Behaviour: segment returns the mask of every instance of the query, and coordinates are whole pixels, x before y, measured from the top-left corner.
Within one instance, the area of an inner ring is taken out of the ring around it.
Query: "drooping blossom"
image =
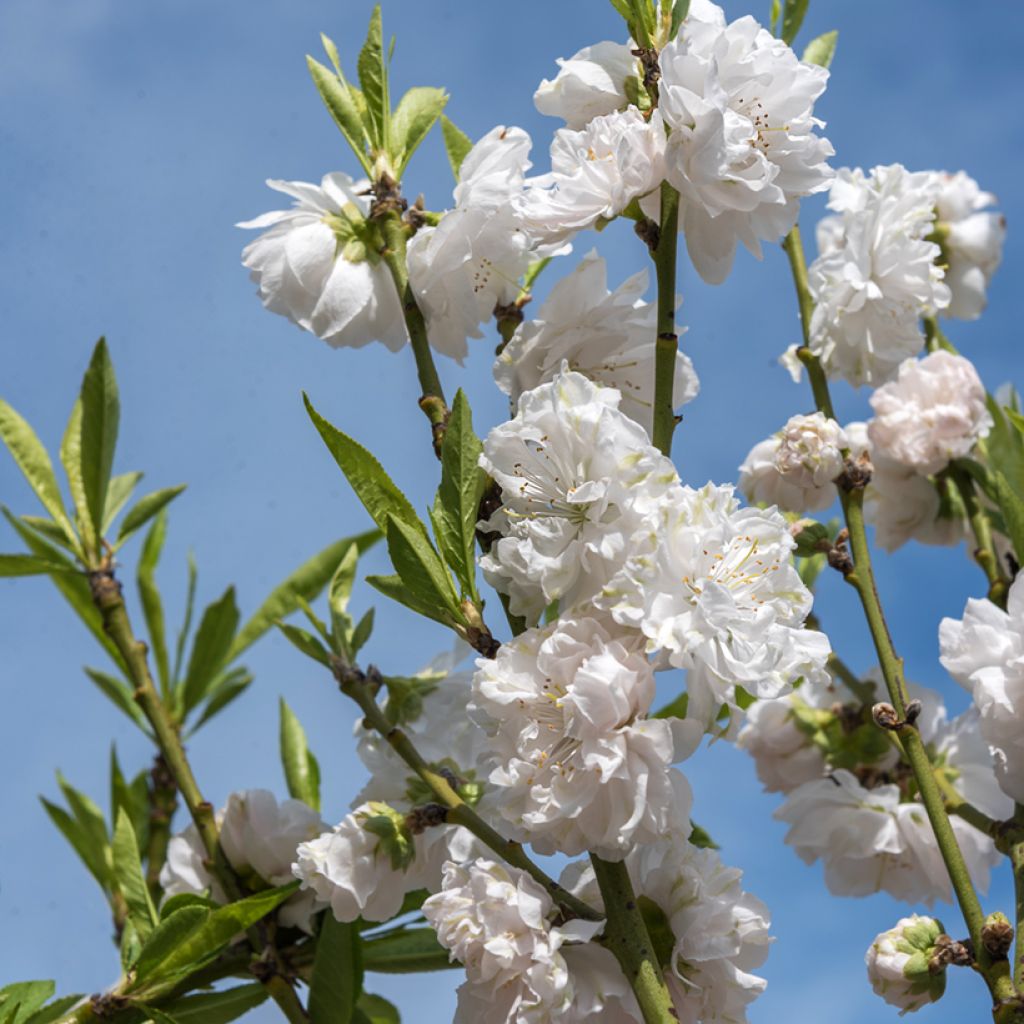
[[[996,778],[1002,790],[1016,801],[1024,803],[1024,730],[1020,727],[1024,713],[1024,573],[1018,573],[1009,591],[1006,612],[986,599],[968,599],[962,619],[943,618],[939,632],[942,663],[954,678],[970,691],[979,714],[981,735],[994,752]]]
[[[570,58],[558,60],[559,72],[553,80],[543,80],[534,95],[534,103],[539,113],[561,118],[569,129],[580,130],[596,117],[610,114],[625,107],[628,101],[625,83],[627,79],[637,77],[637,59],[632,52],[634,45],[603,41],[580,50]]]
[[[833,153],[831,143],[814,132],[823,124],[813,116],[813,104],[825,89],[829,73],[823,68],[801,62],[789,47],[747,16],[726,25],[721,11],[711,3],[692,6],[676,40],[668,43],[660,53],[659,107],[670,133],[665,160],[667,179],[681,193],[681,226],[694,267],[707,282],[720,284],[730,272],[738,242],[760,259],[762,242],[778,242],[796,222],[800,198],[826,189],[833,173],[826,162]]]
[[[914,914],[900,920],[893,928],[878,935],[865,954],[867,972],[873,991],[887,1003],[900,1009],[901,1013],[914,1012],[930,1002],[935,1002],[944,994],[946,981],[945,970],[930,969],[930,962],[936,953],[936,941],[944,932],[943,926],[934,918]]]
[[[731,487],[709,484],[699,490],[683,487],[659,506],[657,518],[648,521],[646,541],[638,537],[638,547],[621,572],[607,584],[597,602],[620,623],[644,632],[650,652],[662,652],[673,666],[687,669],[688,715],[711,726],[723,704],[736,707],[736,687],[758,697],[775,697],[789,690],[796,679],[822,674],[830,648],[823,633],[802,628],[813,599],[792,564],[793,540],[786,522],[777,510],[740,507]]]
[[[509,594],[511,609],[534,623],[551,601],[560,600],[563,613],[592,598],[622,564],[643,522],[678,479],[673,464],[651,446],[645,430],[619,410],[620,395],[615,389],[598,385],[564,367],[552,381],[520,395],[515,418],[493,429],[485,440],[481,464],[501,488],[503,505],[479,528],[499,535],[480,563],[487,581],[500,592]]]
[[[817,412],[810,415],[797,415],[790,418],[783,428],[753,448],[740,467],[739,488],[750,502],[774,505],[786,511],[803,512],[827,508],[836,498],[835,480],[843,471],[842,449],[846,443],[845,435],[838,423]]]
[[[334,347],[359,347],[377,339],[396,352],[409,340],[399,298],[389,271],[380,258],[366,217],[369,211],[368,180],[355,181],[341,172],[325,175],[319,186],[310,183],[268,180],[269,187],[294,199],[292,209],[272,212],[236,225],[245,229],[267,229],[243,250],[242,258],[267,310],[283,315]]]
[[[301,844],[319,834],[326,826],[317,812],[299,800],[288,799],[279,803],[270,791],[255,789],[230,794],[226,805],[217,815],[222,849],[230,866],[242,876],[254,874],[270,885],[282,885],[292,881],[292,863]],[[209,869],[209,857],[196,826],[192,824],[169,841],[167,859],[160,873],[160,884],[166,898],[186,893],[208,893],[218,903],[228,902],[222,888]],[[281,906],[277,916],[283,925],[310,931],[312,915],[323,906],[313,892],[298,892]]]
[[[993,422],[986,406],[985,389],[972,363],[963,357],[939,349],[920,360],[908,360],[899,367],[898,378],[875,390],[870,400],[875,416],[868,424],[868,434],[873,451],[912,469],[922,475],[935,474],[945,468],[951,460],[969,455],[980,438],[986,436]]]
[[[811,347],[830,377],[843,379],[856,386],[867,384],[876,386],[892,379],[901,363],[921,350],[925,342],[919,319],[947,308],[951,296],[938,263],[939,245],[925,238],[933,229],[937,191],[935,176],[929,172],[911,173],[897,164],[875,167],[869,174],[860,169],[840,169],[830,192],[829,207],[835,215],[824,218],[817,227],[819,255],[807,273],[815,306],[811,324]]]
[[[951,301],[944,314],[949,317],[967,320],[978,319],[987,304],[987,289],[1001,261],[1006,228],[1004,215],[986,208],[996,205],[997,199],[990,193],[981,191],[976,181],[964,172],[960,171],[954,174],[940,174],[936,212],[943,256],[948,262],[945,272],[945,280],[951,291]]]
[[[409,280],[426,320],[431,346],[461,362],[468,352],[466,339],[484,337],[479,325],[491,318],[496,305],[512,302],[518,294],[520,278],[534,257],[532,238],[525,232],[515,204],[529,166],[530,136],[520,128],[497,126],[477,143],[462,162],[454,195],[455,207],[444,214],[436,227],[421,227],[408,243]]]
[[[490,737],[490,781],[498,810],[541,853],[579,854],[589,850],[609,860],[620,860],[635,844],[651,842],[674,831],[688,835],[691,794],[684,776],[669,765],[689,755],[701,739],[701,730],[663,719],[647,719],[655,693],[654,673],[644,653],[643,637],[607,621],[589,617],[576,617],[525,632],[502,646],[495,659],[479,659],[474,679],[472,713]]]
[[[650,432],[652,428],[655,369],[656,305],[642,300],[649,280],[646,269],[631,277],[611,293],[607,289],[606,262],[592,250],[574,271],[558,282],[538,311],[537,318],[522,323],[494,363],[494,376],[499,387],[516,404],[521,394],[553,379],[563,364],[598,383],[616,388],[622,396],[620,409]],[[677,351],[673,385],[673,405],[677,408],[696,397],[700,386],[690,359]]]
[[[601,923],[577,919],[561,925],[553,924],[559,912],[547,892],[522,871],[481,857],[465,866],[451,862],[445,865],[442,890],[426,900],[422,911],[437,933],[438,941],[466,968],[467,980],[460,990],[455,1024],[521,1024],[560,1021],[573,1002],[574,987],[562,950],[570,942],[587,942],[601,927]]]

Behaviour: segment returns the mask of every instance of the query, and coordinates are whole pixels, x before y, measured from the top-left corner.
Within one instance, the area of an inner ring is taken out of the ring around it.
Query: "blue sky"
[[[123,393],[119,470],[145,469],[150,487],[190,483],[174,507],[161,580],[171,620],[180,614],[188,550],[199,560],[202,603],[233,581],[244,613],[306,556],[367,522],[301,409],[303,388],[327,417],[369,445],[419,507],[431,499],[436,480],[409,352],[334,351],[261,309],[238,259],[245,237],[231,225],[276,206],[265,177],[317,180],[328,170],[355,170],[307,78],[303,55],[316,50],[321,29],[333,36],[351,66],[372,5],[368,2],[151,0],[142,6],[106,0],[6,0],[0,11],[0,137],[4,152],[0,390],[55,448],[90,350],[100,333],[109,338]],[[838,26],[841,38],[831,84],[818,107],[842,165],[902,162],[912,168],[966,169],[999,197],[1010,224],[1008,249],[983,320],[950,331],[991,387],[1022,374],[1013,294],[1024,262],[1019,236],[1023,82],[1019,54],[1024,8],[988,0],[965,12],[954,0],[843,3],[814,0],[801,41]],[[141,769],[151,753],[80,671],[103,659],[45,580],[0,581],[0,686],[3,694],[0,843],[0,981],[55,976],[61,992],[99,991],[118,973],[106,909],[91,881],[47,820],[35,796],[55,794],[54,768],[105,803],[107,755],[113,736],[126,769]],[[827,896],[819,868],[806,868],[791,854],[746,758],[721,743],[688,762],[699,819],[772,910],[777,941],[765,970],[770,988],[750,1013],[754,1023],[826,1016],[836,1024],[896,1019],[863,981],[862,951],[903,909],[887,897],[842,902]],[[523,0],[515,6],[439,0],[385,0],[385,30],[396,34],[395,87],[444,84],[452,94],[448,114],[474,138],[500,122],[530,130],[540,168],[554,123],[533,111],[530,94],[558,57],[623,32],[610,6],[600,0]],[[724,286],[705,287],[682,259],[684,343],[702,378],[703,392],[677,433],[675,456],[686,481],[729,480],[749,447],[810,401],[774,363],[799,332],[786,262],[774,248],[761,265],[744,254]],[[206,793],[218,804],[235,788],[284,788],[276,750],[276,703],[282,693],[304,721],[324,770],[325,814],[339,820],[364,774],[351,749],[352,710],[313,666],[274,635],[249,652],[257,682],[239,704],[190,743],[190,753]],[[911,678],[936,686],[956,711],[966,698],[937,665],[936,624],[983,588],[964,552],[911,548],[878,559],[880,588]],[[413,671],[449,644],[441,630],[385,603],[364,585],[356,600],[377,605],[377,629],[367,655],[392,672]],[[838,652],[859,669],[872,665],[867,636],[850,595],[829,578],[818,610]],[[503,400],[489,381],[493,337],[475,344],[466,368],[440,363],[447,389],[466,388],[481,429],[503,418]],[[412,1022],[449,1021],[455,973],[368,984],[394,995]],[[438,139],[433,137],[411,164],[405,188],[437,210],[448,201],[452,181]],[[577,241],[577,257],[596,244],[608,259],[613,286],[645,263],[646,254],[628,230],[617,227]],[[982,982],[962,971],[942,1003],[923,1012],[936,1023],[986,1012]],[[0,459],[0,500],[22,513],[37,510],[9,459]],[[866,397],[841,388],[836,396],[844,418],[862,415]],[[985,907],[1009,909],[1011,888],[1001,876]],[[742,0],[731,0],[727,14],[768,16]],[[809,229],[823,205],[807,202],[802,220]],[[137,547],[124,552],[125,578],[132,576]],[[385,569],[377,552],[365,561],[367,572]],[[6,526],[0,550],[16,549]],[[956,912],[941,912],[955,933]]]

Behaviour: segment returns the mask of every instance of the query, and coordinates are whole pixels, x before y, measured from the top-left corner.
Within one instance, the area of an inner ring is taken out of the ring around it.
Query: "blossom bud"
[[[995,911],[986,918],[981,934],[982,942],[985,948],[994,959],[1005,959],[1013,943],[1014,935],[1014,929],[1005,915]]]
[[[899,921],[895,927],[877,936],[865,955],[868,977],[874,992],[903,1013],[916,1011],[929,1002],[936,1002],[945,990],[945,971],[941,968],[936,972],[930,966],[936,951],[937,941],[944,931],[939,921],[929,917],[913,915]]]
[[[895,709],[892,704],[885,702],[878,702],[872,708],[872,717],[876,725],[883,729],[893,730],[899,727],[899,717]]]
[[[411,863],[415,856],[412,838],[405,816],[385,803],[373,801],[366,805],[366,813],[358,817],[363,829],[377,836],[379,840],[378,854],[389,859],[394,870],[403,870]]]

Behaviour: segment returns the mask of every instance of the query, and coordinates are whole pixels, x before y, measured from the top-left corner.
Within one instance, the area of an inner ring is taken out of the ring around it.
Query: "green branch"
[[[675,370],[678,347],[678,338],[675,327],[679,202],[679,193],[665,181],[661,187],[661,209],[657,244],[652,251],[656,268],[657,290],[657,328],[652,442],[665,456],[670,456],[673,435],[677,421],[673,401]]]
[[[974,559],[985,574],[989,584],[988,599],[1001,608],[1005,609],[1010,581],[1003,573],[996,547],[989,517],[979,503],[974,479],[964,470],[952,462],[946,473],[948,479],[957,490],[963,503],[975,540]]]

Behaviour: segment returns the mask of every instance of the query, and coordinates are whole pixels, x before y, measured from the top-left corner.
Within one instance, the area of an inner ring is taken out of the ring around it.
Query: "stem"
[[[430,789],[433,794],[448,810],[447,821],[464,827],[510,864],[526,872],[545,889],[562,910],[574,917],[590,920],[601,920],[603,915],[567,891],[531,860],[520,844],[506,839],[483,820],[461,796],[446,777],[433,769],[419,753],[407,735],[389,722],[371,692],[353,672],[341,679],[342,691],[356,702],[363,713],[366,724],[376,730],[389,744],[396,753]]]
[[[984,914],[947,814],[933,768],[917,728],[906,721],[906,702],[902,660],[896,652],[883,612],[873,572],[863,513],[864,490],[862,485],[849,491],[840,486],[839,493],[847,528],[854,567],[845,580],[856,589],[870,630],[890,699],[901,721],[898,732],[955,893],[974,945],[978,966],[997,1004],[993,1012],[998,1021],[999,1004],[1007,999],[1005,965],[994,963],[984,947],[981,937]],[[804,341],[798,355],[807,370],[818,410],[830,418],[835,418],[827,380],[821,364],[808,346],[813,308],[799,228],[795,226],[782,244],[790,260],[799,305]]]
[[[675,321],[678,233],[679,193],[665,181],[661,187],[661,211],[657,245],[653,252],[656,268],[657,290],[657,325],[653,423],[652,442],[665,456],[670,456],[673,435],[677,421],[674,408],[673,395],[678,339],[675,329]]]
[[[379,221],[386,247],[382,255],[390,271],[402,304],[404,317],[416,363],[422,395],[418,403],[431,424],[434,448],[438,457],[449,413],[443,390],[432,355],[424,316],[419,307],[409,281],[407,266],[407,249],[408,231],[397,211],[389,211],[381,216]]]
[[[995,840],[999,840],[1000,830],[1000,823],[988,816],[968,802],[951,783],[941,769],[937,769],[934,774],[938,786],[941,792],[947,812],[960,818],[990,837]]]
[[[177,788],[172,774],[162,754],[158,754],[151,771],[148,795],[149,805],[149,837],[146,854],[146,881],[154,902],[158,903],[161,895],[159,876],[165,862],[171,833],[171,822],[177,807]]]
[[[635,895],[625,864],[608,862],[591,853],[591,860],[607,914],[605,942],[617,959],[636,996],[646,1024],[678,1024],[678,1019]]]
[[[975,482],[966,471],[951,462],[948,472],[949,481],[956,487],[963,502],[976,542],[973,556],[989,582],[988,600],[1005,610],[1009,582],[1002,572],[989,519],[978,500]]]
[[[123,657],[135,688],[134,697],[153,729],[162,758],[186,804],[210,858],[210,866],[229,900],[236,900],[244,894],[220,846],[217,826],[212,805],[203,798],[187,758],[176,724],[161,700],[148,668],[146,647],[133,634],[119,583],[108,564],[88,574],[93,600],[101,615],[105,630]],[[292,1024],[307,1024],[308,1018],[292,986],[276,973],[262,980],[270,994]],[[252,928],[248,934],[254,950],[260,949],[258,930]],[[275,968],[280,967],[276,950],[269,948]],[[276,979],[285,985],[272,984]]]

